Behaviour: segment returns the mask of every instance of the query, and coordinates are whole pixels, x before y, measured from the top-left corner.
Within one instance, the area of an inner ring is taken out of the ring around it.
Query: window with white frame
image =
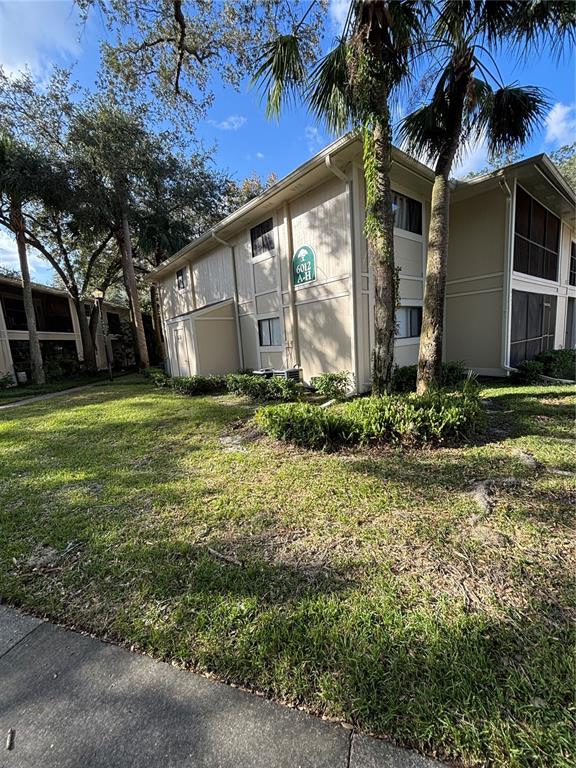
[[[569,285],[576,286],[576,242],[572,241],[571,244],[570,265],[569,268]]]
[[[393,200],[394,222],[395,227],[418,235],[422,235],[422,203],[412,198],[392,191]]]
[[[253,258],[265,253],[274,251],[273,219],[270,218],[250,230],[252,253]]]
[[[396,339],[414,338],[420,336],[422,321],[422,307],[410,306],[404,306],[397,309],[396,316],[396,322],[397,328]]]
[[[176,272],[176,282],[178,290],[184,290],[186,287],[186,269],[182,268]]]
[[[282,344],[280,321],[279,317],[275,317],[258,320],[259,342],[261,347],[277,346],[281,346]]]

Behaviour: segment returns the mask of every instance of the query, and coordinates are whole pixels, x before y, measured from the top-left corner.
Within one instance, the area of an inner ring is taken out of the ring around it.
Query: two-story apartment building
[[[244,368],[286,368],[299,365],[305,382],[321,372],[347,370],[353,372],[360,391],[369,387],[373,326],[373,288],[363,231],[365,196],[360,139],[347,136],[334,143],[159,266],[149,277],[158,285],[169,369],[175,375],[222,373]],[[574,193],[546,156],[539,156],[472,181],[455,183],[453,193],[446,312],[446,358],[463,360],[467,366],[487,375],[505,375],[509,366],[544,349],[574,344],[573,330],[576,268],[574,249]],[[400,305],[398,309],[395,358],[398,365],[412,364],[417,360],[423,301],[427,232],[433,175],[430,169],[396,148],[393,154],[392,176],[395,210],[395,254],[400,273]]]
[[[81,333],[75,306],[66,292],[59,289],[33,283],[33,297],[39,340],[45,364],[58,366],[65,370],[84,360]],[[0,276],[0,376],[7,375],[15,378],[18,374],[30,374],[29,337],[20,281]],[[124,368],[135,364],[135,355],[129,320],[129,311],[126,307],[105,302],[102,307],[104,322],[98,324],[96,332],[96,356],[98,369],[107,368],[106,346],[113,367]],[[92,310],[93,302],[86,300],[82,305],[88,316]]]

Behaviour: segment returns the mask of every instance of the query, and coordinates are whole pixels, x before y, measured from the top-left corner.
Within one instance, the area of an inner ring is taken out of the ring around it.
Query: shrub
[[[410,395],[406,396],[396,395],[358,399],[347,405],[345,417],[349,426],[351,442],[368,443],[372,442],[435,443],[467,436],[479,430],[484,425],[484,412],[477,391],[451,393],[437,391],[421,396]]]
[[[0,390],[10,388],[14,386],[14,379],[10,374],[6,373],[0,375]]]
[[[282,406],[270,406],[257,412],[256,421],[265,432],[273,437],[311,448],[333,447],[337,445],[379,443],[409,443],[413,444],[434,443],[460,438],[473,434],[484,426],[485,418],[477,387],[471,379],[460,392],[435,391],[424,396],[408,395],[389,395],[360,398],[329,410],[310,404],[286,404]]]
[[[576,350],[572,349],[558,349],[540,353],[536,357],[536,361],[543,363],[543,373],[549,377],[574,380],[576,377]]]
[[[150,367],[148,368],[142,369],[142,375],[153,383],[154,386],[160,388],[165,388],[169,386],[170,382],[170,378],[163,369]]]
[[[205,376],[195,375],[188,377],[174,377],[169,380],[171,388],[179,393],[194,396],[194,395],[211,394],[221,392],[226,389],[226,378],[223,376]]]
[[[456,388],[461,386],[467,375],[466,369],[463,362],[459,361],[453,361],[442,364],[440,383],[440,387],[445,388]],[[415,391],[416,387],[417,371],[417,365],[408,366],[395,367],[392,378],[392,390],[395,392],[406,392]]]
[[[325,409],[313,404],[299,402],[267,406],[259,409],[256,415],[256,422],[262,429],[266,433],[274,438],[312,449],[321,449],[335,445],[342,441],[342,428],[341,421],[334,411]]]
[[[344,400],[353,388],[354,377],[349,371],[334,373],[324,373],[311,379],[312,386],[321,394],[329,399]]]
[[[532,360],[530,361],[524,361],[516,366],[516,370],[512,373],[511,378],[515,383],[524,384],[533,384],[539,381],[540,376],[544,373],[544,367],[543,363],[536,360]]]
[[[226,384],[229,392],[239,396],[246,396],[255,401],[289,401],[298,399],[301,391],[301,385],[294,380],[275,377],[268,378],[246,374],[231,374],[226,377]]]

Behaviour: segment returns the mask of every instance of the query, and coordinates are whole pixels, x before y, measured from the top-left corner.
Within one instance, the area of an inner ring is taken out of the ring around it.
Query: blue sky
[[[332,139],[301,107],[284,113],[278,123],[267,120],[257,91],[245,85],[239,93],[215,83],[215,99],[206,120],[198,126],[198,135],[207,146],[215,145],[214,162],[240,180],[254,172],[265,178],[272,172],[282,177],[321,149]],[[53,64],[64,66],[75,65],[74,76],[85,87],[93,87],[99,65],[99,42],[106,33],[97,13],[92,14],[88,24],[80,30],[73,0],[0,0],[0,64],[12,73],[28,65],[39,80],[45,78]],[[544,128],[525,149],[524,155],[549,152],[576,139],[576,103],[574,57],[559,63],[544,55],[520,64],[500,58],[498,62],[504,81],[548,88],[551,108]],[[486,149],[480,145],[471,148],[454,175],[462,175],[486,166]],[[347,0],[330,0],[327,45],[337,33],[346,14]],[[0,230],[0,265],[12,266],[16,264],[15,246],[10,235]],[[39,257],[30,254],[34,280],[50,282],[51,274]]]

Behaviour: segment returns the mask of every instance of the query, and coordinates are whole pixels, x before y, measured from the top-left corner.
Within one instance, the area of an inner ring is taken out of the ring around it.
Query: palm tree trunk
[[[436,383],[440,381],[442,366],[445,291],[447,270],[449,227],[449,211],[450,195],[449,178],[446,173],[437,173],[433,184],[429,231],[423,316],[420,338],[417,379],[417,394],[424,394]]]
[[[395,314],[397,302],[398,282],[394,259],[394,220],[390,180],[392,140],[387,98],[384,98],[379,117],[372,128],[364,129],[364,160],[367,190],[366,219],[366,231],[369,263],[372,271],[374,290],[374,344],[372,360],[372,394],[380,395],[390,391],[393,367],[395,328]]]
[[[41,384],[46,383],[41,350],[37,330],[36,318],[34,309],[32,291],[25,238],[25,224],[21,206],[14,200],[10,200],[10,216],[11,226],[16,238],[21,274],[24,306],[29,337],[29,342],[31,366],[31,379],[34,384]]]
[[[435,178],[432,192],[431,213],[429,228],[423,315],[419,349],[417,377],[417,394],[425,394],[432,386],[440,384],[442,368],[445,296],[449,240],[450,175],[461,137],[463,113],[466,95],[472,74],[472,56],[469,52],[454,64],[453,84],[450,102],[450,111],[447,123],[449,130],[444,146],[439,154],[435,169]]]
[[[161,325],[161,321],[159,307],[159,301],[158,290],[155,285],[151,285],[150,290],[150,296],[152,309],[152,313],[155,337],[155,341],[157,357],[162,362],[165,358],[165,351]]]
[[[139,365],[142,368],[147,368],[150,364],[144,328],[134,267],[130,234],[127,214],[123,212],[122,216],[121,227],[115,234],[120,251],[124,281],[129,300]]]
[[[89,322],[86,315],[83,302],[76,296],[73,296],[73,302],[77,313],[84,354],[84,360],[87,370],[92,371],[96,371],[97,367],[96,354],[96,350],[93,337],[90,331]]]

